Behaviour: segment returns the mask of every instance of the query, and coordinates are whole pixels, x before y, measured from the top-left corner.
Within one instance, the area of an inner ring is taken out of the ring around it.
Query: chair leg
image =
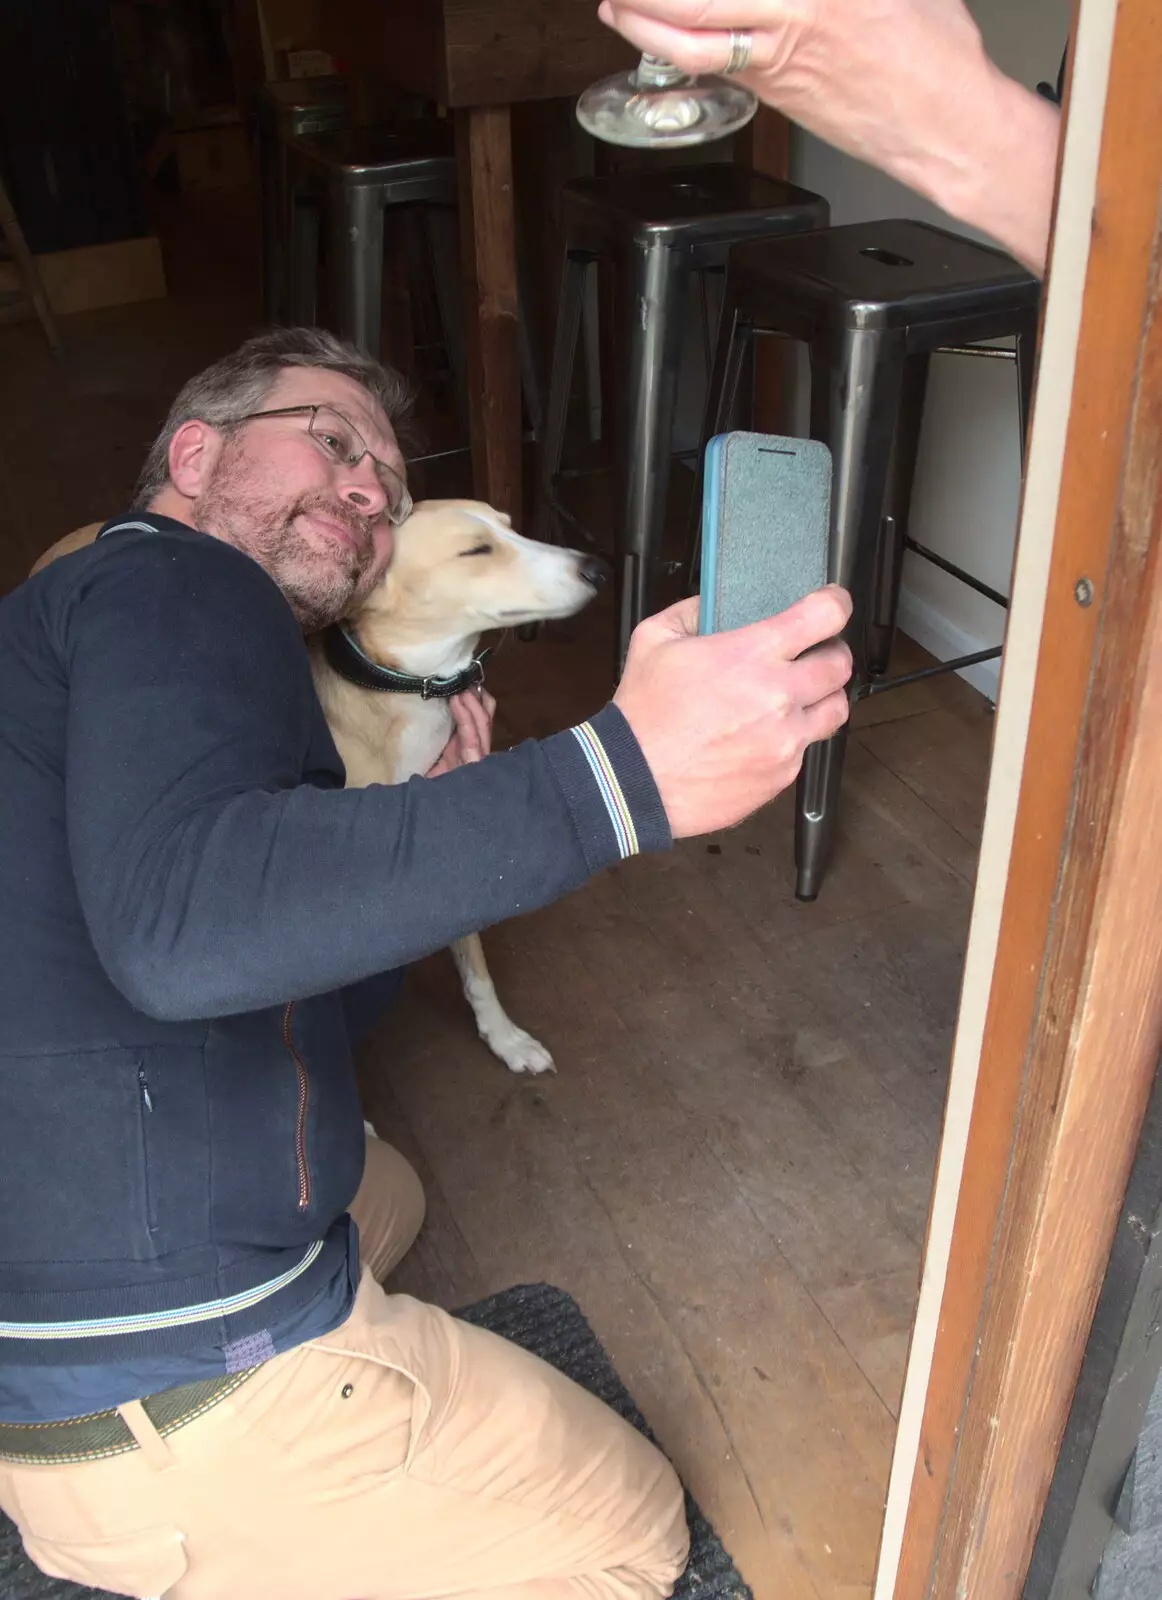
[[[854,698],[867,676],[865,633],[895,421],[898,415],[905,358],[901,339],[878,329],[844,329],[838,342],[818,341],[812,346],[812,434],[830,445],[833,457],[833,471],[829,579],[850,589],[855,606],[847,634],[855,662],[849,693]],[[796,844],[797,898],[813,901],[818,895],[833,842],[846,741],[846,728],[831,739],[807,748],[797,788]]]
[[[556,520],[553,510],[556,477],[560,469],[568,412],[576,347],[590,260],[584,253],[567,251],[562,273],[550,379],[549,399],[540,453],[540,484],[534,531],[535,538],[555,542]]]
[[[623,274],[626,296],[623,308],[626,361],[626,425],[619,430],[618,479],[620,506],[619,547],[615,573],[618,584],[617,668],[623,666],[634,627],[655,607],[671,458],[672,433],[689,267],[686,253],[661,246],[633,248]]]
[[[328,267],[332,289],[332,312],[338,333],[374,358],[380,355],[383,272],[384,210],[381,196],[374,187],[349,185],[336,182],[328,195],[329,251]]]
[[[51,350],[58,355],[61,350],[61,342],[56,322],[48,302],[34,257],[28,247],[20,224],[5,188],[0,182],[0,237],[4,238],[24,286],[24,293],[32,304]]]
[[[904,543],[908,528],[930,361],[929,354],[921,353],[906,358],[902,378],[899,414],[891,458],[867,628],[867,669],[869,677],[881,676],[886,672],[894,639],[904,555]]]

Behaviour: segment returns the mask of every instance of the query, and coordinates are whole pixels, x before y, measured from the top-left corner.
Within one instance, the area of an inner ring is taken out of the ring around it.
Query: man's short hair
[[[169,481],[168,451],[175,432],[189,420],[200,420],[228,436],[246,413],[260,410],[282,371],[295,367],[314,368],[341,373],[366,389],[394,426],[407,412],[413,397],[408,381],[399,373],[321,328],[275,328],[257,335],[186,382],[175,399],[164,424],[150,449],[134,491],[134,507],[144,509]]]

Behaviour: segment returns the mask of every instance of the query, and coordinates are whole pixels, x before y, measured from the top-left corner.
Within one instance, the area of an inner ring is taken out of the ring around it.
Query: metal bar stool
[[[693,271],[724,270],[730,246],[738,241],[821,228],[829,219],[828,203],[816,194],[728,163],[573,180],[564,189],[565,254],[542,457],[539,517],[542,538],[547,535],[556,500],[577,340],[589,268],[604,257],[613,261],[620,305],[619,347],[625,352],[617,390],[623,414],[616,423],[618,664],[624,661],[632,629],[652,609],[662,541],[676,392],[688,282]]]
[[[828,577],[853,592],[854,610],[847,637],[856,662],[850,692],[854,700],[916,678],[874,681],[886,669],[894,628],[904,550],[911,548],[1002,605],[1005,598],[909,538],[907,525],[930,358],[941,353],[1013,360],[1017,370],[1023,452],[1032,394],[1040,289],[1037,279],[1004,253],[929,224],[898,219],[831,228],[792,238],[742,246],[732,251],[701,445],[728,424],[745,350],[756,331],[805,341],[811,354],[811,437],[827,442],[834,456]],[[798,785],[796,827],[797,896],[807,901],[817,897],[833,839],[847,728],[827,742],[808,747]],[[1001,654],[999,648],[943,664],[928,672],[951,671]],[[1013,337],[1016,349],[978,348],[981,341]]]
[[[295,321],[313,325],[317,319],[320,211],[326,218],[326,256],[331,319],[336,332],[375,357],[380,351],[385,212],[393,208],[420,207],[424,226],[430,226],[433,208],[443,208],[452,217],[457,203],[457,179],[449,126],[433,119],[391,129],[353,129],[299,138],[288,146],[290,200],[291,315]],[[445,331],[455,325],[455,293],[448,274],[436,273]]]
[[[395,212],[399,246],[420,268],[412,272],[412,299],[426,300],[433,290],[441,337],[462,422],[467,432],[467,382],[458,255],[458,176],[449,121],[428,118],[384,128],[351,129],[296,139],[289,146],[291,316],[294,321],[313,325],[318,319],[318,272],[321,216],[325,219],[329,320],[335,331],[375,357],[380,353],[386,212]],[[539,397],[531,347],[522,318],[520,351],[523,400],[532,437],[540,435]],[[468,444],[436,454],[467,453]]]
[[[257,150],[262,226],[263,307],[265,320],[275,324],[288,317],[289,301],[286,267],[286,241],[289,235],[289,182],[287,148],[294,139],[347,127],[350,119],[349,84],[342,76],[302,80],[269,82],[259,86],[254,98],[254,127]]]

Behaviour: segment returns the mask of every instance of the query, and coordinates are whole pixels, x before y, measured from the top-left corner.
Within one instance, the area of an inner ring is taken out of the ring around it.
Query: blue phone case
[[[826,583],[832,470],[830,449],[819,441],[737,432],[713,437],[706,450],[703,497],[700,632],[709,633],[739,627],[776,614]]]

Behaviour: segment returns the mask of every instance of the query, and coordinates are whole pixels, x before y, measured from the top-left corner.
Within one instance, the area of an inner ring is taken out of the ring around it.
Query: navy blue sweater
[[[236,1341],[305,1305],[338,1270],[347,1247],[345,1213],[362,1174],[363,1130],[340,991],[497,921],[544,905],[632,850],[665,848],[670,832],[650,772],[627,725],[612,705],[585,725],[436,779],[344,791],[342,767],[317,701],[301,634],[281,591],[249,556],[151,513],[49,567],[0,602],[0,1362],[103,1363]]]

